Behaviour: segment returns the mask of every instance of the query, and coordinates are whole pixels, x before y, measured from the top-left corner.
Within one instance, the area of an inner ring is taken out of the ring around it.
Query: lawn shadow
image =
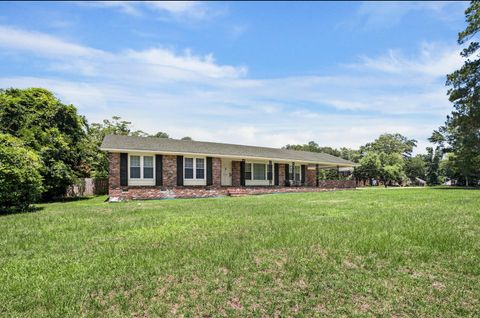
[[[81,197],[65,197],[52,199],[39,202],[40,203],[65,203],[79,201],[89,200],[94,198],[97,196],[85,196]]]
[[[431,187],[431,189],[436,190],[480,190],[480,187],[475,187],[457,186],[439,186],[435,187]]]
[[[11,208],[0,210],[0,217],[15,214],[34,213],[40,211],[44,209],[44,207],[34,206],[32,206],[25,210],[20,210],[15,208]]]

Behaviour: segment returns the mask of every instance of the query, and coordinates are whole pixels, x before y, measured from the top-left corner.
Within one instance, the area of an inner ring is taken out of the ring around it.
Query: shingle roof
[[[344,166],[352,166],[356,163],[337,157],[323,153],[289,150],[274,148],[240,145],[221,143],[181,140],[152,137],[138,137],[115,135],[106,135],[100,148],[106,151],[149,151],[162,153],[180,153],[197,154],[227,157],[230,156],[234,157],[255,158],[263,158],[273,160],[301,161],[322,164],[330,164]]]

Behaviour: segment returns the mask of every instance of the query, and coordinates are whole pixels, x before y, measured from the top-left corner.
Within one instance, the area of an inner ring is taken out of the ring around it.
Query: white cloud
[[[80,4],[89,6],[98,7],[114,8],[117,9],[122,12],[130,15],[139,16],[141,15],[141,11],[136,6],[135,2],[127,1],[85,1],[83,2],[79,2]]]
[[[147,12],[155,12],[159,14],[162,19],[166,18],[203,20],[218,15],[219,11],[215,11],[208,8],[204,3],[197,1],[88,1],[84,2],[81,2],[82,5],[87,6],[103,8],[111,8],[119,10],[120,12],[134,16],[142,16]]]
[[[146,3],[151,7],[156,10],[165,11],[174,16],[186,16],[201,19],[205,18],[207,14],[207,10],[205,6],[201,3],[197,1],[147,1]]]
[[[464,11],[468,4],[466,1],[453,2],[449,1],[364,1],[360,5],[355,19],[340,24],[349,28],[374,29],[385,29],[397,25],[410,14],[417,12],[422,12],[433,16],[441,20],[450,21],[454,15],[450,14],[453,10]]]
[[[58,71],[64,71],[87,76],[112,77],[118,79],[143,81],[190,80],[196,79],[202,81],[206,78],[236,78],[244,76],[247,72],[246,67],[241,66],[237,67],[217,64],[212,54],[201,56],[193,55],[190,50],[185,50],[183,54],[177,54],[171,50],[162,48],[154,48],[141,51],[127,50],[116,53],[111,53],[67,41],[42,33],[25,31],[0,25],[0,46],[7,50],[16,51],[26,51],[52,61],[50,69]]]
[[[49,55],[53,57],[63,56],[64,57],[81,57],[88,58],[101,56],[105,52],[62,40],[44,33],[25,31],[10,27],[0,25],[0,47],[6,48],[10,48],[29,51],[44,55]]]
[[[128,49],[117,52],[109,52],[70,42],[50,35],[0,26],[0,53],[26,52],[37,57],[41,62],[43,72],[46,68],[56,76],[16,77],[0,77],[0,87],[45,87],[54,91],[66,102],[75,104],[90,121],[98,121],[116,114],[135,123],[137,128],[148,132],[165,131],[178,138],[189,134],[193,139],[273,146],[280,146],[290,143],[303,143],[313,139],[323,145],[358,147],[385,132],[398,132],[424,142],[433,129],[440,125],[451,107],[445,95],[444,78],[446,74],[460,65],[457,49],[436,44],[423,44],[416,55],[406,56],[397,50],[377,57],[362,57],[359,63],[338,67],[333,74],[262,79],[249,77],[246,67],[217,63],[212,55],[198,56],[187,50],[180,53],[164,48],[152,48],[140,51]]]
[[[350,66],[390,73],[403,74],[407,73],[412,74],[418,74],[428,76],[435,79],[439,76],[444,76],[457,68],[462,62],[458,48],[456,47],[447,48],[433,43],[423,43],[419,54],[411,57],[404,56],[399,52],[395,50],[389,50],[387,55],[374,58],[368,57],[362,57],[362,64],[352,65]]]

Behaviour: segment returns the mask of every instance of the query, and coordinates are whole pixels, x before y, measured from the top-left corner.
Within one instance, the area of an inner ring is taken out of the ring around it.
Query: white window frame
[[[275,167],[273,161],[272,164],[272,181],[268,180],[268,168],[269,162],[267,161],[246,161],[245,164],[251,164],[251,180],[245,179],[245,186],[273,186],[275,183]],[[265,179],[263,180],[255,180],[254,177],[254,164],[260,164],[264,165],[265,169]]]
[[[302,179],[302,172],[301,165],[295,165],[294,178],[295,181],[301,181]],[[297,172],[297,167],[298,169],[298,173],[299,177],[297,180],[296,176]]]
[[[246,181],[249,180],[247,181],[252,181],[253,179],[253,163],[249,162],[245,162],[245,166],[244,177]],[[247,166],[251,167],[250,168],[250,172],[249,170],[250,176],[250,177],[248,180],[246,177],[247,170]]]
[[[138,185],[140,186],[145,185],[155,185],[156,171],[155,172],[156,161],[155,163],[156,158],[155,154],[145,154],[129,153],[128,158],[128,184],[133,186]],[[140,157],[140,178],[131,178],[130,167],[131,169],[131,157],[133,156]],[[144,178],[144,157],[153,157],[153,177],[151,178]]]
[[[184,156],[183,161],[183,181],[184,185],[206,185],[207,167],[207,162],[206,157],[196,156]],[[191,179],[186,179],[185,176],[185,159],[189,158],[188,159],[193,159],[193,178]],[[203,178],[197,178],[197,159],[203,159],[203,165],[204,173]]]
[[[265,163],[252,163],[252,180],[259,181],[269,180],[268,179],[268,163],[264,164]],[[254,166],[256,165],[263,165],[264,169],[264,174],[265,178],[263,179],[256,179],[255,176],[255,171]]]

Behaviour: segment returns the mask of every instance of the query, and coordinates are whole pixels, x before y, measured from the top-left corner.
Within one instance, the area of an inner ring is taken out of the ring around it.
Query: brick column
[[[279,169],[279,175],[278,173],[279,179],[279,186],[283,187],[284,185],[285,187],[285,164],[280,164],[278,165]]]
[[[163,155],[163,186],[166,187],[176,187],[177,185],[177,170],[176,166],[177,164],[175,155]]]
[[[316,186],[316,166],[314,170],[310,170],[307,165],[306,174],[306,185],[309,186]]]
[[[221,185],[221,180],[222,170],[221,159],[216,157],[212,158],[212,177],[213,175],[212,185],[215,187],[220,187]]]
[[[240,161],[232,161],[232,186],[236,187],[240,187],[241,186],[240,181]]]
[[[109,173],[108,177],[109,183],[109,189],[116,189],[120,187],[120,153],[108,153],[107,155],[109,167]]]

